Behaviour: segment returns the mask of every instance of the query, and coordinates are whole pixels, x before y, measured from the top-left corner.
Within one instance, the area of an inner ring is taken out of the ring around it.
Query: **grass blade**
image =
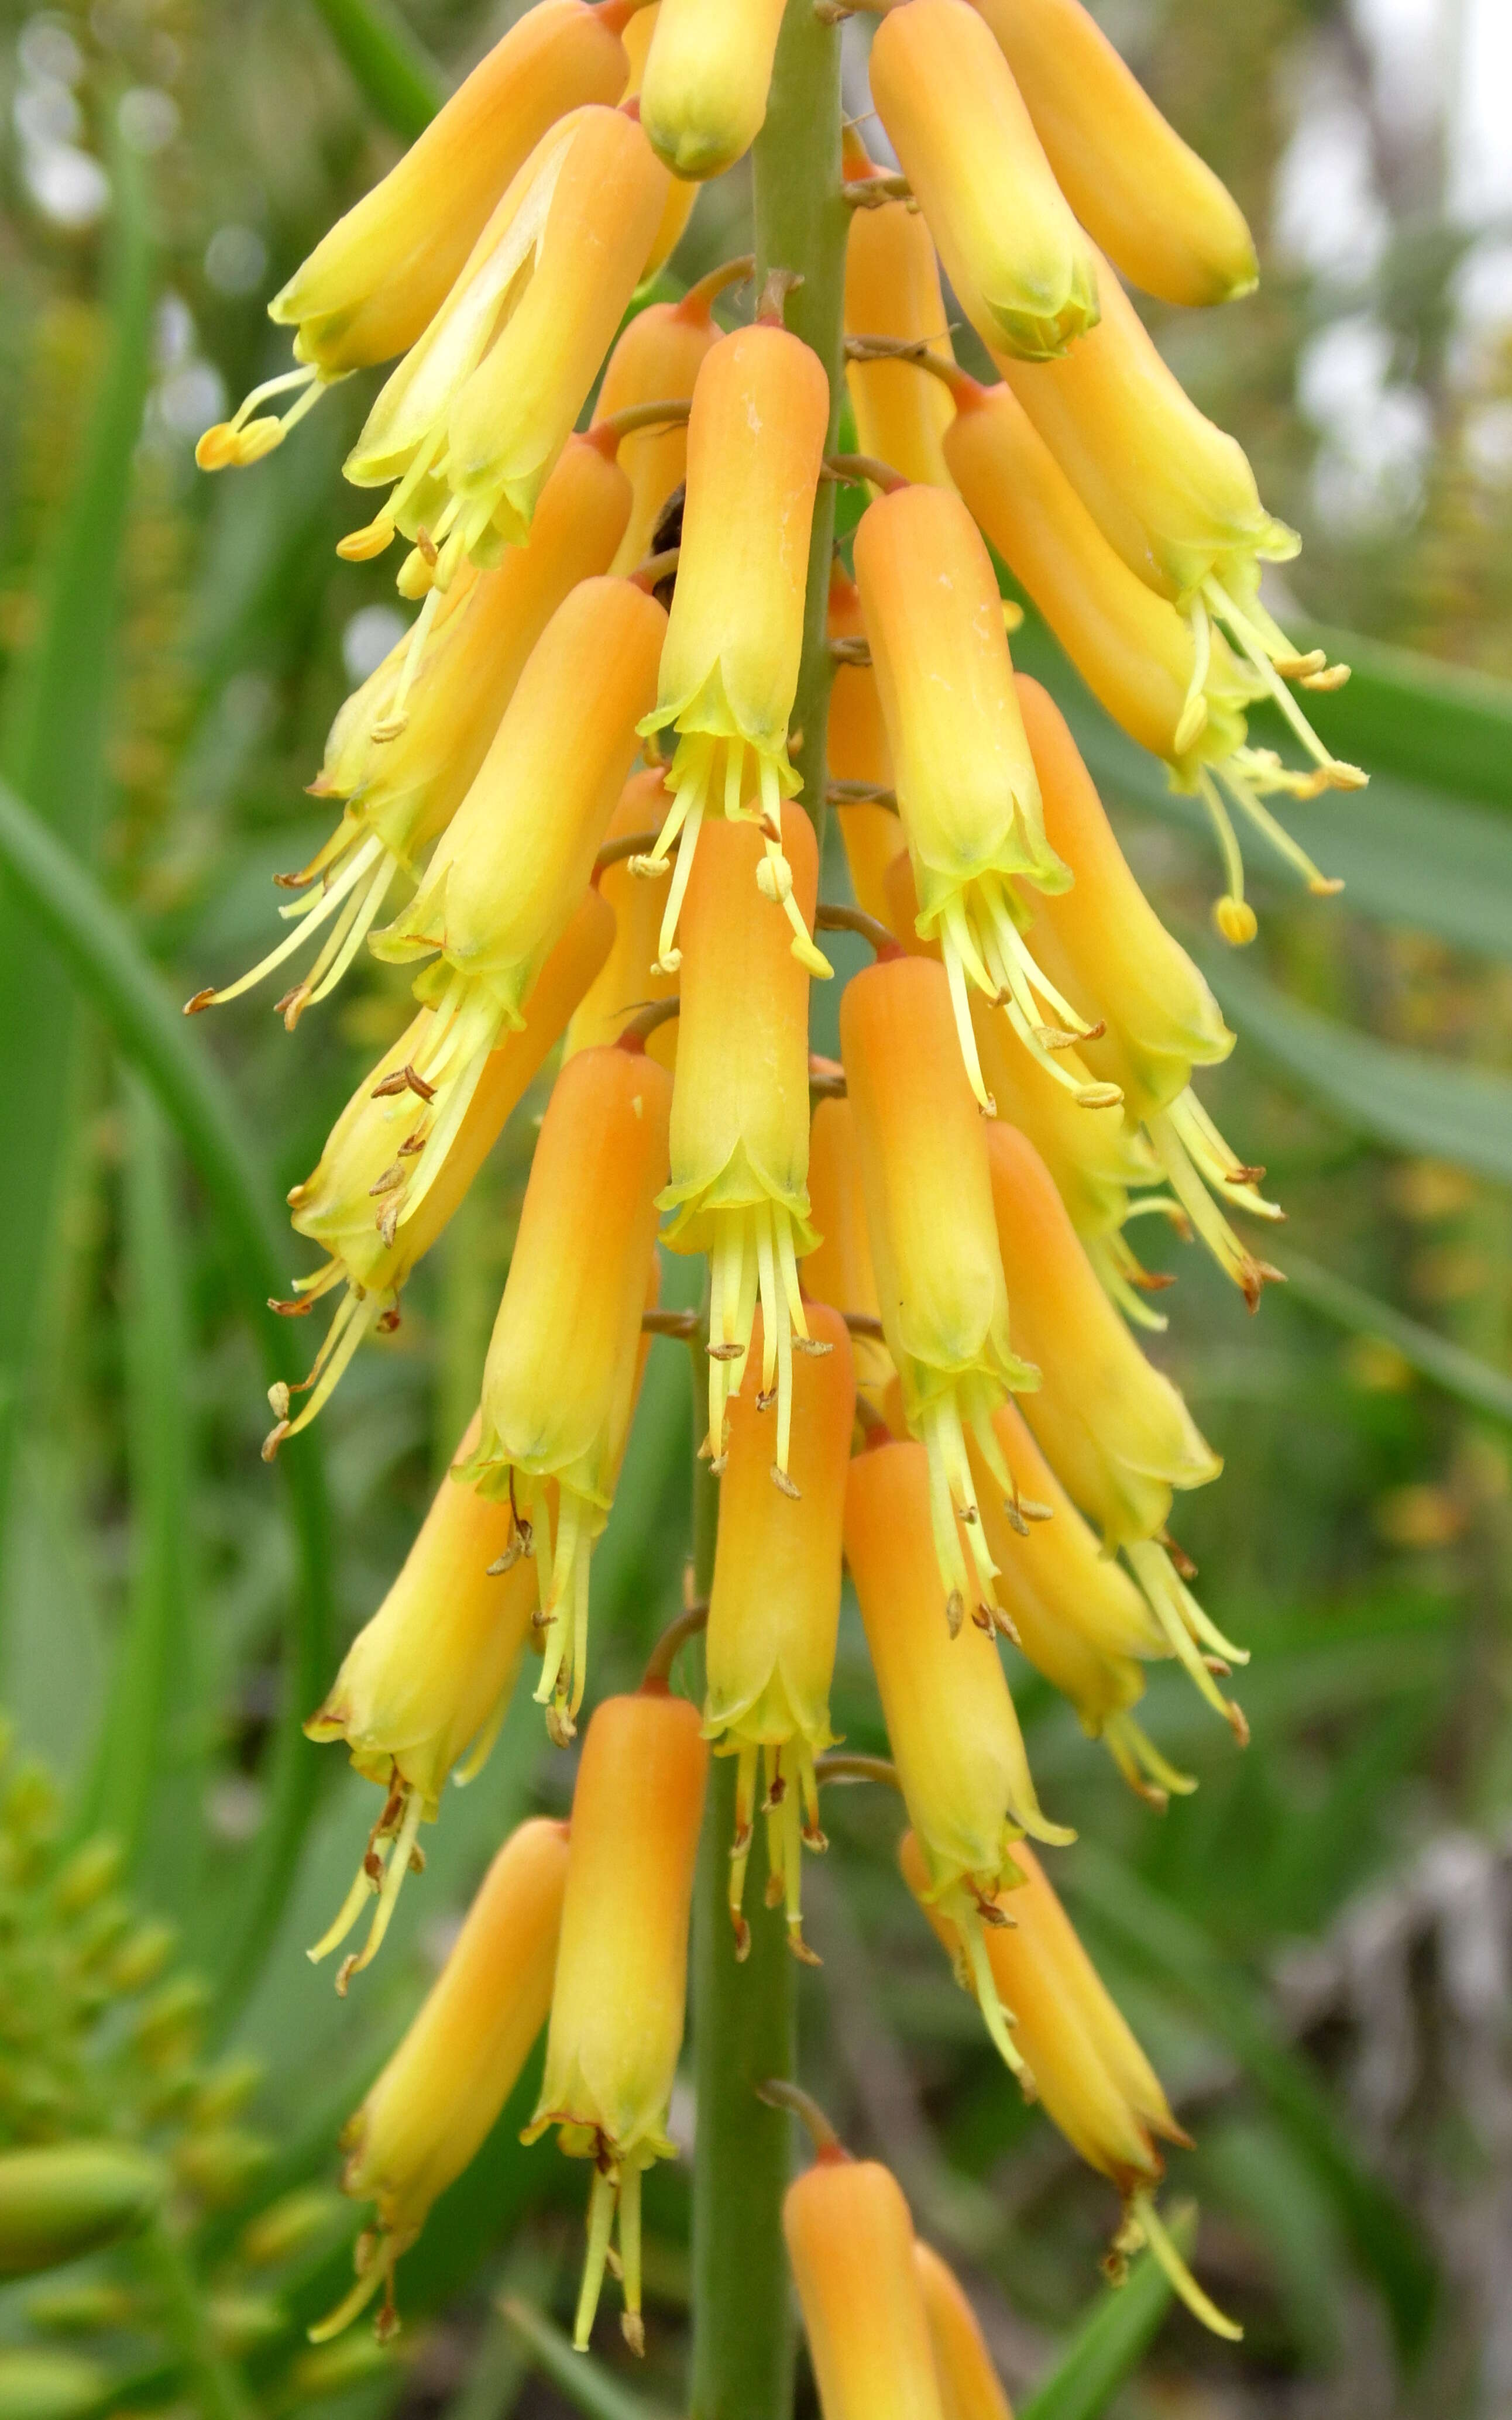
[[[445,81],[439,67],[396,10],[382,0],[314,0],[317,9],[374,115],[407,145],[425,130],[446,98]]]
[[[140,1069],[195,1167],[217,1219],[236,1281],[254,1325],[270,1379],[298,1379],[298,1345],[266,1310],[267,1297],[283,1288],[286,1247],[283,1225],[273,1207],[271,1183],[246,1147],[231,1096],[119,913],[92,878],[14,793],[0,783],[0,865],[34,920],[101,1015],[119,1050]],[[241,2006],[286,1904],[318,1788],[320,1762],[300,1730],[303,1713],[316,1702],[330,1678],[332,1602],[330,1521],[320,1444],[306,1433],[278,1462],[296,1534],[298,1580],[288,1629],[283,1700],[269,1810],[234,1933],[216,1961],[218,2018],[224,2025]]]
[[[1504,1423],[1512,1424],[1512,1377],[1343,1279],[1306,1259],[1288,1253],[1285,1272],[1293,1295],[1348,1331],[1389,1342],[1415,1372],[1473,1409]]]
[[[563,2331],[532,2305],[518,2296],[507,2296],[499,2305],[504,2319],[529,2353],[533,2367],[586,2420],[669,2420],[669,2415],[626,2388],[590,2355],[576,2352]]]
[[[1159,2264],[1147,2251],[1132,2263],[1124,2285],[1106,2288],[1095,2299],[1052,2371],[1019,2408],[1019,2420],[1097,2420],[1137,2368],[1172,2301],[1173,2288]],[[1167,2227],[1184,2258],[1190,2257],[1197,2231],[1197,2211],[1191,2203],[1178,2206],[1167,2219]]]

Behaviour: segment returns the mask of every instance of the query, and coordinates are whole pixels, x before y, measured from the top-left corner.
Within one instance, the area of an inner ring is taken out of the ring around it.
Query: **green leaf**
[[[398,13],[383,0],[314,0],[318,10],[373,114],[407,145],[424,131],[447,98],[445,81],[439,67]]]
[[[518,2296],[506,2296],[500,2306],[505,2319],[529,2353],[533,2366],[586,2420],[671,2420],[662,2411],[629,2390],[590,2355],[575,2352],[567,2335],[538,2309]]]
[[[1019,2420],[1097,2420],[1137,2368],[1172,2300],[1173,2287],[1153,2256],[1146,2251],[1132,2264],[1122,2287],[1105,2288],[1093,2302],[1052,2371],[1019,2408]],[[1177,2208],[1167,2220],[1167,2227],[1183,2257],[1190,2257],[1198,2226],[1195,2207],[1188,2203]]]
[[[269,1178],[248,1150],[234,1100],[119,914],[89,875],[11,790],[0,783],[0,866],[33,919],[101,1016],[120,1051],[139,1067],[195,1166],[215,1216],[271,1379],[297,1380],[296,1345],[265,1306],[283,1282],[284,1238]],[[288,1626],[283,1701],[268,1814],[231,1936],[217,1954],[217,2016],[223,2024],[233,2016],[253,1981],[289,1893],[319,1783],[320,1759],[302,1734],[301,1720],[329,1681],[331,1654],[330,1519],[319,1441],[307,1434],[279,1459],[297,1545],[297,1586]]]
[[[1512,1181],[1512,1082],[1504,1077],[1378,1040],[1295,1004],[1257,974],[1205,948],[1194,953],[1225,1014],[1243,1038],[1358,1133],[1397,1150],[1444,1159],[1501,1181]]]
[[[1423,2350],[1438,2296],[1436,2273],[1426,2247],[1390,2191],[1360,2165],[1318,2082],[1281,2036],[1259,1991],[1220,1955],[1202,1930],[1124,1863],[1083,1842],[1067,1871],[1067,1888],[1131,1965],[1147,1973],[1233,2054],[1330,2195],[1357,2257],[1374,2278],[1389,2309],[1398,2347],[1410,2361]]]
[[[1512,1425],[1512,1378],[1443,1337],[1310,1260],[1288,1253],[1285,1273],[1293,1295],[1351,1333],[1387,1342],[1415,1372],[1475,1410]]]

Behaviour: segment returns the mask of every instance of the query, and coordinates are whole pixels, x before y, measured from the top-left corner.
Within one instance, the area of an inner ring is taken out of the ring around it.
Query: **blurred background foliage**
[[[340,51],[344,0],[8,0],[0,20],[0,1008],[8,1074],[0,1303],[0,1688],[17,1740],[0,1776],[0,2144],[117,2129],[162,2150],[173,2177],[167,2213],[125,2247],[0,2294],[0,2412],[543,2415],[562,2410],[554,2352],[499,2309],[565,2292],[581,2180],[546,2149],[521,2152],[513,2107],[400,2270],[406,2332],[390,2355],[361,2335],[312,2354],[300,2330],[340,2289],[356,2217],[333,2196],[335,2132],[413,2008],[502,1830],[532,1807],[566,1809],[571,1769],[518,1704],[482,1781],[448,1803],[379,1966],[344,2003],[302,1954],[345,1890],[369,1793],[293,1732],[396,1570],[474,1404],[535,1131],[528,1102],[408,1296],[399,1333],[361,1356],[314,1434],[272,1475],[257,1455],[284,1340],[257,1307],[303,1265],[279,1209],[354,1083],[403,1021],[402,977],[369,962],[291,1045],[259,1001],[179,1029],[162,1007],[252,959],[268,931],[269,885],[325,828],[303,799],[335,706],[397,633],[386,566],[340,566],[340,456],[366,401],[355,380],[267,464],[213,484],[191,461],[196,432],[281,359],[261,304],[396,147]],[[1064,1865],[1073,1912],[1200,2142],[1177,2179],[1201,2199],[1203,2274],[1248,2328],[1238,2352],[1169,2316],[1115,2409],[1126,2414],[1503,2414],[1512,2403],[1512,2076],[1506,2046],[1511,1787],[1512,688],[1512,26],[1502,0],[1108,0],[1099,12],[1177,124],[1230,179],[1262,240],[1260,295],[1157,331],[1201,404],[1247,444],[1269,504],[1305,534],[1289,615],[1358,634],[1356,680],[1317,719],[1377,779],[1303,809],[1310,848],[1350,887],[1328,906],[1257,875],[1262,938],[1240,963],[1208,941],[1206,847],[1146,765],[1095,717],[1031,620],[1016,647],[1073,712],[1140,875],[1208,968],[1244,1039],[1208,1097],[1288,1207],[1287,1272],[1254,1323],[1199,1254],[1183,1249],[1164,1360],[1229,1466],[1182,1519],[1212,1616],[1253,1647],[1244,1756],[1176,1678],[1153,1678],[1149,1728],[1202,1787],[1160,1820],[1133,1801],[1044,1683],[1014,1674],[1042,1794],[1083,1836]],[[967,2273],[1009,2386],[1041,2420],[1102,2410],[1160,2312],[1130,2306],[1036,2395],[1092,2296],[1108,2196],[1008,2085],[896,1878],[894,1805],[860,1789],[831,1794],[832,1857],[809,1884],[823,1971],[803,1978],[803,2071],[854,2145],[892,2160],[927,2230]],[[597,1684],[622,1686],[680,1597],[693,1424],[683,1348],[658,1341],[614,1519],[596,1565]],[[650,2344],[637,2407],[678,2407],[686,2320],[687,2166],[647,2187]],[[457,74],[516,12],[458,0],[408,0],[412,34]],[[674,268],[683,278],[744,247],[749,198],[739,172],[707,194]],[[857,1623],[846,1616],[834,1717],[855,1748],[885,1746]],[[627,2389],[579,2371],[571,2392],[615,2420]],[[865,26],[850,25],[848,99],[865,110]],[[38,853],[14,792],[70,854]]]

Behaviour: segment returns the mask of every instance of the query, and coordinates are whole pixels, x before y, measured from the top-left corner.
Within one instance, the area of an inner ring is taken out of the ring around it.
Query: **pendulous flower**
[[[703,180],[722,174],[748,150],[763,125],[785,0],[661,0],[641,85],[642,121],[653,148],[678,178]]]
[[[357,2286],[310,2335],[317,2343],[335,2336],[383,2288],[377,2333],[385,2339],[397,2331],[393,2276],[397,2259],[414,2242],[435,2200],[475,2155],[517,2082],[550,2007],[569,1858],[567,1824],[536,1818],[521,1825],[496,1854],[444,1965],[406,2035],[340,2136],[347,2158],[342,2188],[355,2198],[374,2201],[376,2225],[357,2239]]]
[[[811,1208],[818,1241],[801,1265],[803,1292],[813,1299],[840,1306],[846,1314],[881,1326],[881,1315],[851,1104],[844,1096],[818,1101],[811,1119],[809,1175]],[[896,1371],[880,1333],[853,1335],[850,1344],[858,1391],[877,1413]]]
[[[385,1800],[351,1892],[335,1922],[308,1955],[316,1962],[340,1945],[371,1898],[377,1900],[366,1947],[341,1966],[337,1991],[371,1962],[384,1936],[424,1822],[437,1821],[442,1789],[461,1758],[458,1784],[473,1780],[490,1753],[508,1701],[538,1605],[536,1565],[522,1558],[502,1572],[495,1568],[510,1543],[511,1512],[445,1477],[403,1566],[382,1604],[351,1643],[326,1699],[304,1728],[313,1741],[346,1740],[355,1770],[382,1788]],[[460,1464],[476,1448],[480,1417],[475,1414],[457,1451]]]
[[[969,0],[912,0],[883,16],[871,48],[870,77],[873,101],[941,255],[951,287],[984,343],[1037,361],[1060,356],[1099,321],[1099,287],[1095,254],[1062,195],[1003,53]]]
[[[922,216],[900,198],[851,211],[846,254],[844,317],[847,337],[924,346],[939,361],[953,365],[954,357],[934,245]],[[950,486],[941,442],[953,411],[948,391],[936,377],[909,360],[852,360],[848,365],[847,382],[862,453],[889,464],[908,481]],[[861,188],[880,176],[854,127],[845,129],[844,165],[848,185]]]
[[[894,775],[875,675],[869,663],[836,662],[831,687],[827,731],[827,761],[835,808],[855,900],[863,911],[884,923],[889,921],[885,887],[889,868],[906,845],[898,816],[877,799],[890,799]],[[828,604],[828,632],[831,642],[865,639],[860,592],[838,560],[832,568]],[[847,804],[842,794],[846,785],[873,795]]]
[[[690,407],[699,366],[724,333],[712,318],[711,304],[730,284],[749,271],[749,261],[741,260],[723,266],[696,284],[678,302],[652,303],[628,322],[608,360],[593,417],[594,427],[659,403]],[[629,522],[612,568],[629,575],[650,554],[663,513],[685,480],[688,442],[686,411],[677,416],[626,431],[618,442],[617,458],[631,485],[633,498]]]
[[[950,2267],[930,2246],[916,2238],[913,2248],[915,2271],[923,2297],[941,2401],[942,2420],[1013,2420],[1010,2405],[994,2367],[971,2303]]]
[[[550,1098],[532,1164],[514,1250],[485,1367],[479,1439],[457,1476],[511,1507],[516,1528],[507,1552],[536,1555],[542,1567],[540,1621],[547,1645],[536,1699],[549,1708],[553,1736],[569,1740],[585,1685],[591,1556],[609,1513],[643,1360],[641,1320],[655,1276],[656,1199],[666,1174],[671,1081],[663,1069],[628,1040],[579,1052],[564,1065]],[[554,1517],[548,1497],[553,1481],[558,1493]]]
[[[758,1762],[764,1767],[769,1905],[784,1904],[788,1945],[801,1959],[816,1963],[803,1938],[800,1843],[823,1848],[813,1759],[833,1744],[828,1704],[840,1606],[842,1528],[856,1388],[844,1317],[824,1303],[808,1306],[808,1332],[820,1350],[794,1365],[789,1472],[793,1492],[772,1495],[771,1419],[748,1370],[746,1383],[729,1403],[727,1456],[721,1482],[717,1546],[706,1640],[705,1732],[720,1753],[738,1756],[735,1836],[730,1848],[729,1906],[739,1958],[747,1955],[750,1935],[742,1912],[747,1858],[753,1835]]]
[[[790,951],[785,920],[756,881],[765,862],[765,836],[747,821],[721,819],[709,830],[694,868],[683,912],[677,1077],[671,1121],[671,1180],[660,1200],[669,1217],[662,1241],[678,1253],[708,1253],[710,1275],[708,1452],[722,1467],[726,1402],[741,1384],[757,1301],[762,1312],[761,1393],[777,1404],[772,1466],[780,1487],[787,1484],[793,1352],[812,1351],[796,1264],[815,1244],[808,1197],[808,974]],[[791,869],[791,897],[806,927],[812,922],[818,879],[818,845],[803,810],[784,804],[780,828],[784,861]]]
[[[787,2188],[783,2212],[784,2231],[798,2293],[823,2420],[945,2420],[937,2380],[922,2288],[913,2258],[914,2239],[909,2207],[892,2173],[879,2163],[852,2161],[836,2143],[822,2145],[815,2163]]]
[[[619,2270],[624,2292],[623,2332],[633,2351],[641,2351],[641,2178],[656,2159],[676,2156],[667,2135],[668,2105],[683,2035],[691,1901],[709,1757],[694,1706],[661,1688],[601,1702],[588,1725],[574,1789],[569,1860],[543,2080],[527,2143],[555,2124],[564,2153],[595,2161],[588,2216],[588,2246],[573,2335],[579,2350],[587,2347],[617,2212]]]
[[[768,895],[780,900],[793,928],[792,951],[812,974],[832,973],[793,900],[780,837],[780,803],[802,787],[788,757],[788,729],[801,661],[812,516],[830,414],[829,382],[816,354],[780,327],[759,322],[723,337],[705,357],[695,380],[689,427],[680,555],[655,706],[639,726],[647,737],[671,725],[678,742],[666,783],[676,800],[652,851],[636,863],[647,876],[659,875],[676,843],[677,859],[663,912],[660,954],[663,965],[675,966],[678,924],[702,824],[708,814],[756,821],[765,837]]]

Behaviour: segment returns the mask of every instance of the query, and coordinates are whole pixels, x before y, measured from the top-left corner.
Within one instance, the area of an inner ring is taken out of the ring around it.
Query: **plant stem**
[[[761,1907],[766,1855],[759,1825],[747,1885],[752,1910],[750,1956],[738,1965],[726,1901],[736,1778],[735,1759],[719,1758],[713,1766],[697,1887],[694,1956],[694,2040],[697,2112],[694,2209],[694,2352],[690,2404],[693,2420],[789,2420],[793,2389],[794,2328],[780,2220],[790,2161],[790,2121],[757,2098],[758,2086],[794,2074],[797,1973],[779,1923]],[[844,256],[849,214],[841,198],[840,68],[838,30],[819,23],[810,0],[788,0],[755,164],[757,291],[773,269],[793,271],[803,280],[787,295],[786,325],[816,351],[831,381],[830,449],[834,446],[841,393]],[[805,807],[822,835],[825,803],[825,735],[831,670],[825,628],[835,504],[833,482],[820,481],[814,513],[803,655],[793,716]],[[700,1462],[694,1480],[694,1594],[707,1599],[712,1584],[719,1483]],[[695,1434],[702,1434],[703,1356],[695,1354]]]

